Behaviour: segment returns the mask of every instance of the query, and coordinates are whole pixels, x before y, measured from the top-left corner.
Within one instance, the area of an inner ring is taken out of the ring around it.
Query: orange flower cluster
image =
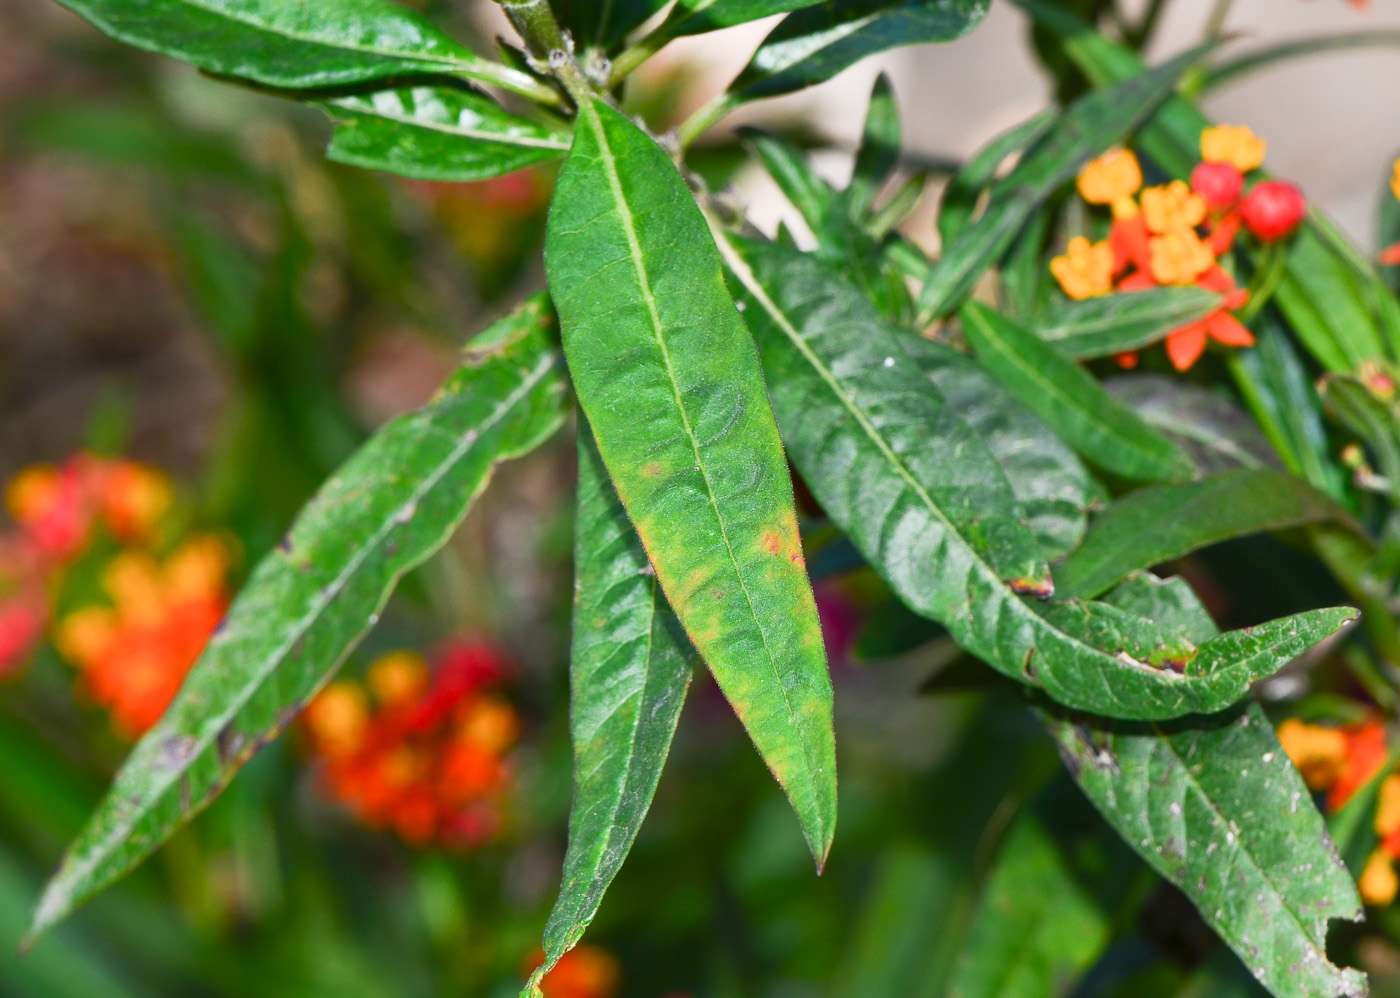
[[[227,543],[212,535],[192,535],[162,561],[144,550],[126,549],[110,561],[101,581],[112,605],[87,607],[68,614],[58,624],[55,642],[60,652],[80,669],[82,686],[92,699],[110,712],[118,732],[129,739],[141,735],[159,719],[225,613],[229,600],[225,585],[230,559]]]
[[[619,963],[613,955],[600,948],[585,944],[565,953],[540,983],[541,992],[545,998],[612,998],[617,994],[620,977]],[[537,950],[524,969],[527,976],[544,961],[544,951]]]
[[[50,594],[67,567],[85,550],[99,526],[123,543],[141,544],[152,539],[173,500],[173,488],[164,474],[143,464],[126,460],[110,460],[79,453],[60,466],[37,465],[19,472],[5,487],[4,502],[17,527],[0,536],[0,673],[14,672],[42,638],[48,622]]]
[[[1158,286],[1198,286],[1222,295],[1221,305],[1209,314],[1166,335],[1167,355],[1178,370],[1187,370],[1203,353],[1208,337],[1228,346],[1251,346],[1254,336],[1232,315],[1249,297],[1217,261],[1231,249],[1241,223],[1262,242],[1273,242],[1291,233],[1301,220],[1306,204],[1292,184],[1260,182],[1241,199],[1246,174],[1262,165],[1265,143],[1244,126],[1220,126],[1204,130],[1201,137],[1202,161],[1193,172],[1190,185],[1180,180],[1144,189],[1141,167],[1132,151],[1117,148],[1086,164],[1078,176],[1077,187],[1086,203],[1109,206],[1113,217],[1107,239],[1095,243],[1081,236],[1070,240],[1066,253],[1051,260],[1050,269],[1066,295],[1077,300]],[[1125,366],[1136,365],[1136,353],[1125,353],[1117,358]]]
[[[1323,727],[1288,718],[1277,731],[1281,743],[1311,790],[1326,792],[1325,807],[1330,813],[1339,810],[1364,786],[1379,775],[1389,756],[1385,726],[1377,718],[1344,727]],[[1395,861],[1400,858],[1400,775],[1390,774],[1382,780],[1373,824],[1380,843],[1370,856],[1358,882],[1360,894],[1367,905],[1384,906],[1393,902],[1400,888],[1400,878],[1395,871]]]
[[[510,767],[504,756],[517,740],[520,720],[510,704],[493,691],[505,677],[502,659],[492,647],[476,641],[451,644],[440,652],[432,673],[421,656],[401,651],[381,657],[370,666],[366,687],[352,681],[333,682],[309,704],[303,719],[312,752],[322,764],[326,791],[371,827],[390,827],[409,844],[473,847],[494,839],[501,826],[501,801],[510,781]]]

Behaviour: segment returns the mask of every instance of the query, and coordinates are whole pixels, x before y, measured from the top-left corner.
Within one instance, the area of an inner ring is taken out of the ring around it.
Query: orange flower
[[[1181,180],[1173,180],[1169,184],[1147,188],[1141,193],[1142,211],[1149,232],[1159,235],[1192,229],[1205,221],[1207,210],[1206,200]]]
[[[1371,854],[1358,880],[1358,889],[1362,899],[1367,905],[1380,907],[1388,905],[1393,902],[1400,887],[1400,880],[1397,876],[1392,858],[1380,849],[1375,849]]]
[[[1112,290],[1112,280],[1114,269],[1114,252],[1107,242],[1090,243],[1085,237],[1079,236],[1070,240],[1065,254],[1052,259],[1050,266],[1051,271],[1067,295],[1077,300],[1081,300],[1106,294]]]
[[[1384,265],[1400,265],[1400,241],[1381,251],[1379,255],[1379,261]],[[1391,188],[1396,198],[1400,200],[1400,159],[1397,159],[1393,165],[1393,173],[1390,183]]]
[[[99,505],[104,520],[115,535],[123,540],[138,540],[150,537],[161,519],[173,505],[174,489],[168,477],[154,468],[132,461],[116,461],[107,468],[101,482]]]
[[[1208,245],[1190,228],[1174,230],[1152,237],[1149,244],[1151,257],[1150,270],[1152,279],[1162,285],[1191,285],[1215,264],[1215,256]]]
[[[1344,764],[1347,750],[1347,738],[1341,730],[1306,723],[1290,717],[1279,726],[1277,734],[1282,746],[1310,789],[1325,790],[1335,782]]]
[[[224,585],[229,559],[227,545],[218,538],[196,535],[161,562],[145,552],[126,551],[116,556],[104,571],[103,586],[111,600],[111,607],[90,607],[72,612],[60,622],[56,639],[57,649],[80,669],[82,686],[97,703],[110,711],[117,730],[128,738],[140,735],[158,720],[224,615],[228,600]]]
[[[615,957],[600,948],[584,944],[566,952],[539,984],[544,998],[612,998],[617,992],[620,980],[620,966]],[[544,962],[543,951],[536,951],[525,967],[527,974]]]
[[[509,785],[511,772],[505,756],[519,735],[519,718],[505,700],[484,692],[505,674],[498,653],[482,643],[450,645],[439,654],[437,669],[431,676],[420,655],[401,651],[382,656],[371,665],[366,679],[377,706],[371,711],[368,698],[360,684],[343,681],[331,684],[308,705],[303,721],[310,748],[322,764],[326,790],[370,827],[388,827],[411,845],[475,846],[490,840],[501,830],[500,802]]]
[[[1329,790],[1326,803],[1329,811],[1335,812],[1345,805],[1349,799],[1377,774],[1384,764],[1388,755],[1385,726],[1378,720],[1372,720],[1344,729],[1348,740],[1346,759],[1335,782]]]
[[[1131,198],[1142,185],[1143,179],[1140,164],[1133,152],[1120,148],[1111,150],[1086,164],[1078,174],[1077,187],[1084,200],[1092,204],[1104,204],[1112,206],[1114,217],[1130,217],[1137,214],[1137,206]]]
[[[1257,169],[1264,160],[1266,146],[1264,140],[1256,135],[1246,126],[1219,125],[1203,130],[1200,140],[1202,159],[1207,162],[1228,164],[1243,173]]]

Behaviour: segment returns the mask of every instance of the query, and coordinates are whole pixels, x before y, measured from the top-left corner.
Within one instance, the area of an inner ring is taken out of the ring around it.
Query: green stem
[[[610,87],[616,86],[669,43],[673,39],[666,29],[672,22],[673,17],[668,19],[656,29],[622,52],[612,61],[608,82]]]
[[[1309,528],[1309,535],[1320,558],[1361,609],[1362,624],[1377,652],[1387,662],[1394,666],[1400,666],[1400,631],[1388,605],[1388,595],[1367,567],[1373,553],[1367,542],[1343,528],[1328,525]]]
[[[1216,39],[1221,35],[1232,6],[1234,0],[1215,0],[1207,20],[1203,33],[1203,40],[1208,41]]]
[[[1286,253],[1281,243],[1271,243],[1264,248],[1261,260],[1248,286],[1249,300],[1237,311],[1237,317],[1241,323],[1246,325],[1256,317],[1275,291],[1286,270]]]
[[[563,98],[558,91],[530,75],[506,66],[484,61],[479,65],[459,69],[459,75],[475,82],[485,83],[516,94],[542,105],[556,107],[563,103]]]
[[[597,95],[594,87],[589,81],[574,56],[572,42],[566,38],[547,0],[500,0],[503,11],[521,36],[530,52],[536,59],[547,61],[551,71],[564,87],[576,105],[581,108]]]
[[[682,148],[687,147],[734,107],[738,105],[732,94],[722,93],[709,102],[687,120],[679,129],[679,141]]]

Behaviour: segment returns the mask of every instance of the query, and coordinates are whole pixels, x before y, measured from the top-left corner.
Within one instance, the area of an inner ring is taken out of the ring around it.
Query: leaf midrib
[[[178,2],[216,17],[237,23],[269,35],[309,44],[332,50],[343,50],[408,61],[474,68],[481,60],[476,54],[461,46],[462,55],[449,57],[426,53],[407,53],[348,43],[334,42],[272,26],[249,17],[241,17],[226,9],[213,7],[195,0],[178,0]],[[455,45],[459,44],[449,37],[443,36],[445,40]]]
[[[428,120],[406,114],[387,113],[378,109],[336,101],[329,105],[356,115],[401,123],[446,134],[494,143],[548,149],[566,152],[571,144],[563,138],[526,136],[505,132],[466,128]]]
[[[195,760],[217,739],[217,732],[241,712],[257,689],[261,689],[289,652],[317,621],[368,558],[401,523],[399,517],[404,509],[415,510],[420,502],[461,458],[521,400],[537,386],[556,365],[557,359],[553,351],[549,351],[481,425],[462,435],[461,442],[412,495],[410,499],[385,518],[381,526],[336,579],[320,591],[324,595],[298,623],[291,636],[273,655],[264,657],[264,665],[255,682],[245,685],[247,692],[232,699],[228,709],[217,715],[218,725],[205,725],[215,733],[198,737],[187,758]],[[126,839],[183,776],[189,767],[165,770],[169,775],[163,780],[157,780],[154,789],[146,795],[148,805],[136,810],[99,841],[110,842],[114,839]],[[90,852],[88,860],[73,869],[63,883],[79,883],[96,869],[102,853]]]
[[[690,444],[720,531],[721,538],[761,640],[769,664],[789,717],[795,720],[797,716],[773,654],[766,632],[739,564],[696,436],[685,407],[654,296],[631,209],[624,197],[614,155],[598,112],[592,102],[584,102],[585,116],[596,134],[603,155],[602,161],[628,244],[629,252],[651,323],[654,336],[660,350],[676,408]],[[821,768],[815,765],[804,725],[795,722],[794,727],[808,773],[813,780]],[[826,846],[827,833],[823,806],[814,798],[821,845]]]
[[[1303,923],[1302,919],[1275,885],[1267,872],[1258,862],[1251,851],[1243,848],[1243,830],[1236,835],[1241,844],[1238,851],[1246,857],[1261,879],[1301,932],[1303,937],[1313,952],[1324,966],[1330,967],[1340,975],[1342,971],[1328,960],[1324,945],[1320,947],[1312,937],[1311,930]],[[1183,771],[1189,784],[1209,808],[1228,833],[1231,824],[1214,800],[1201,785],[1194,772],[1158,723],[1151,722],[1152,729]]]

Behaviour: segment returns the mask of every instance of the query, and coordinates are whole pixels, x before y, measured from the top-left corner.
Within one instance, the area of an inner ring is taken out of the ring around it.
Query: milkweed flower
[[[544,998],[613,998],[617,994],[621,975],[620,964],[612,954],[598,947],[584,944],[565,953],[554,967],[539,983]],[[526,974],[530,973],[544,961],[544,952],[537,950],[525,966]]]
[[[434,670],[418,654],[397,650],[371,664],[364,684],[344,680],[330,684],[308,706],[302,719],[312,753],[321,768],[325,791],[370,827],[388,827],[410,844],[473,848],[494,839],[501,827],[501,804],[512,774],[506,756],[518,739],[520,724],[515,710],[495,689],[505,677],[504,664],[495,649],[481,642],[457,642],[439,651]]]
[[[1114,254],[1108,242],[1092,243],[1085,237],[1074,237],[1069,242],[1065,254],[1053,258],[1050,264],[1051,271],[1067,295],[1077,300],[1081,300],[1109,293],[1113,288]]]
[[[1084,200],[1092,204],[1110,205],[1116,218],[1136,215],[1138,208],[1132,197],[1142,187],[1143,177],[1137,156],[1129,150],[1118,148],[1109,151],[1086,164],[1077,175],[1077,187]]]
[[[1244,125],[1220,125],[1203,129],[1200,141],[1202,159],[1206,162],[1227,164],[1243,174],[1256,169],[1263,164],[1267,143]]]
[[[1205,199],[1180,180],[1173,180],[1169,184],[1151,187],[1143,190],[1141,197],[1142,212],[1149,231],[1157,235],[1178,233],[1193,229],[1204,222],[1207,214]]]
[[[103,574],[102,585],[111,605],[92,605],[69,613],[58,623],[55,643],[60,653],[80,670],[80,686],[99,705],[108,710],[119,733],[128,738],[135,738],[155,724],[198,658],[228,607],[229,597],[225,584],[230,562],[229,543],[213,535],[197,535],[185,541],[162,561],[146,551],[127,550],[114,557]]]

